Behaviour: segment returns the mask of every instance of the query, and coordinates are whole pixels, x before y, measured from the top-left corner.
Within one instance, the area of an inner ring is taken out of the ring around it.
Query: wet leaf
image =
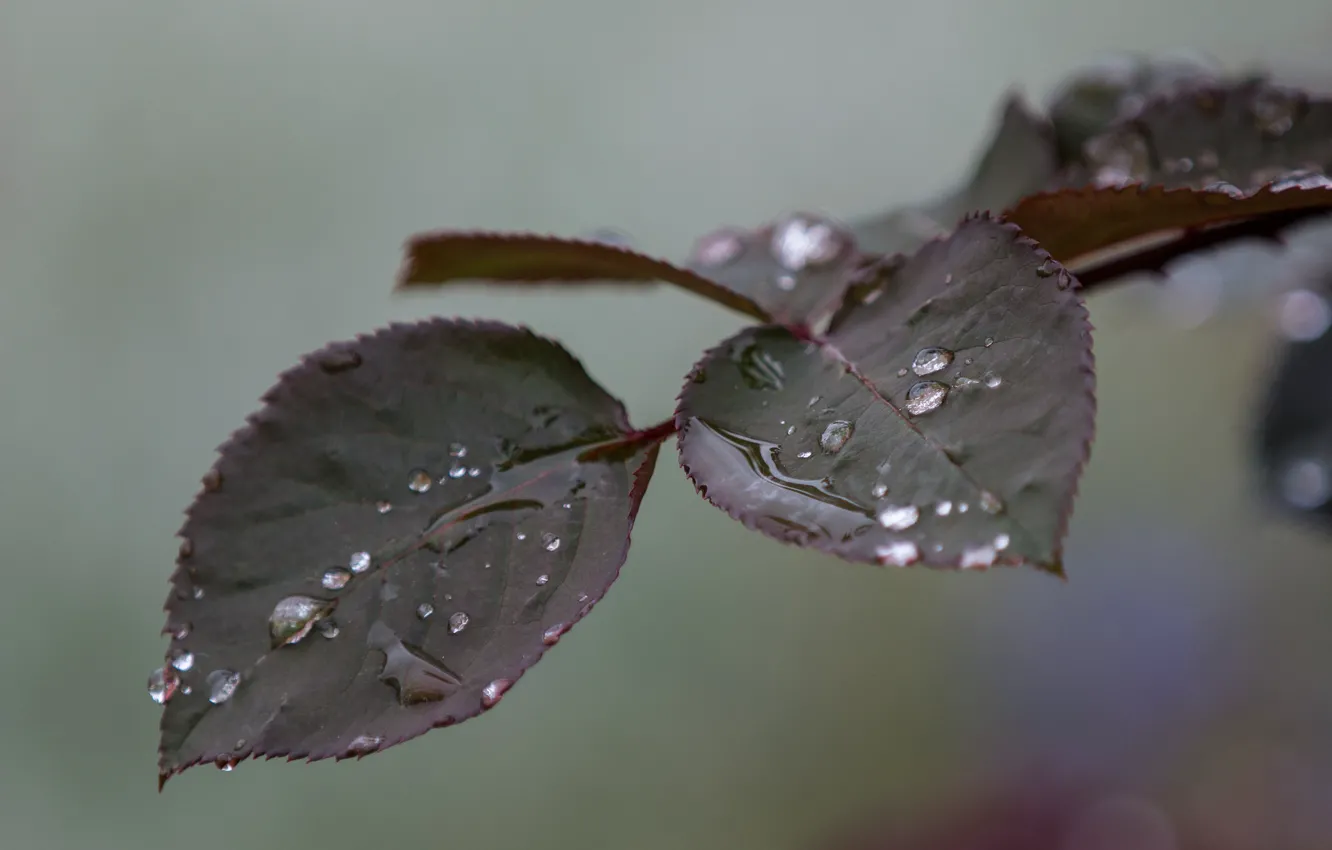
[[[1058,169],[1050,123],[1030,109],[1018,94],[1010,94],[1003,104],[999,124],[988,144],[983,156],[967,183],[935,202],[895,211],[855,225],[854,230],[861,251],[889,254],[913,251],[926,241],[945,235],[968,214],[979,211],[1000,212],[1010,207],[1023,197],[1047,186]]]
[[[667,428],[633,433],[621,405],[602,390],[562,348],[525,330],[499,324],[436,320],[387,330],[315,352],[286,374],[264,398],[265,405],[224,447],[188,517],[168,608],[169,658],[190,651],[194,660],[162,715],[161,779],[203,761],[231,762],[250,756],[343,757],[377,751],[435,727],[463,721],[489,706],[606,592],[626,556],[631,526]]]
[[[1072,278],[1014,227],[982,216],[965,221],[952,237],[928,244],[904,263],[884,267],[879,287],[853,292],[823,339],[806,339],[781,326],[762,326],[744,330],[706,355],[682,390],[677,415],[681,462],[703,496],[748,526],[783,541],[814,547],[852,561],[963,567],[1027,563],[1058,572],[1061,540],[1093,431],[1094,407],[1090,328]]]
[[[444,231],[413,236],[406,245],[406,257],[398,278],[399,290],[463,282],[530,285],[611,284],[668,282],[755,318],[766,319],[768,314],[750,297],[693,272],[606,241],[566,239],[528,234],[478,233]]]
[[[1085,143],[1081,159],[1058,179],[1066,188],[1025,198],[1006,216],[1059,260],[1081,274],[1103,262],[1191,236],[1198,229],[1242,221],[1280,217],[1332,208],[1332,181],[1326,176],[1332,165],[1332,100],[1311,97],[1302,92],[1252,80],[1228,86],[1185,86],[1147,102],[1138,112]]]

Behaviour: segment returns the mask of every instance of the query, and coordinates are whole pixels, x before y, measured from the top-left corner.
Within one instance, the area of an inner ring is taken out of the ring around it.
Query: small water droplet
[[[992,566],[997,556],[994,546],[986,544],[981,546],[969,547],[963,550],[959,564],[961,569],[986,568]]]
[[[919,550],[916,543],[909,541],[895,541],[888,544],[878,546],[875,551],[876,556],[880,564],[902,567],[908,566],[919,560]]]
[[[936,347],[926,347],[917,352],[910,368],[916,375],[921,376],[929,375],[947,368],[954,361],[954,353],[948,349]]]
[[[1217,181],[1204,186],[1204,191],[1224,194],[1232,198],[1240,199],[1244,198],[1246,193],[1240,188],[1232,183],[1225,181]]]
[[[543,644],[547,646],[551,646],[558,642],[567,627],[562,623],[550,627],[543,632]]]
[[[388,501],[382,500],[376,503],[376,510],[381,514],[388,514],[392,509],[392,504]]]
[[[757,343],[750,343],[731,357],[736,362],[742,379],[749,388],[759,390],[781,391],[784,387],[784,369],[780,361],[764,350]]]
[[[896,373],[897,377],[904,377],[908,374],[909,370],[904,367],[898,369]]]
[[[332,568],[324,572],[320,582],[325,589],[336,590],[343,588],[350,580],[352,576],[348,570],[341,568]]]
[[[821,396],[816,395],[810,398],[807,404],[807,407],[813,408],[821,399]]]
[[[325,352],[318,357],[318,364],[323,371],[329,374],[334,374],[354,369],[362,365],[362,358],[355,350],[341,348]]]
[[[886,529],[892,531],[900,531],[905,530],[916,524],[919,518],[919,509],[913,505],[898,506],[894,505],[888,505],[880,509],[878,516],[879,523]]]
[[[583,603],[588,601],[589,597],[586,593],[580,593],[577,599],[578,602]]]
[[[466,613],[459,611],[451,615],[449,619],[449,625],[450,633],[457,634],[461,632],[466,628],[470,621],[470,617]]]
[[[1282,497],[1293,507],[1304,510],[1316,510],[1332,499],[1332,469],[1321,459],[1313,457],[1298,457],[1287,464],[1280,474],[1279,485]]]
[[[956,503],[956,509],[958,513],[967,513],[970,507],[968,503],[964,501]]]
[[[193,690],[189,685],[183,685],[180,689],[180,693],[187,696],[192,694]]]
[[[351,572],[359,574],[369,569],[371,565],[371,557],[368,552],[362,551],[352,554],[349,560],[349,567]]]
[[[878,499],[883,498],[887,493],[889,488],[887,484],[883,482],[880,482],[875,484],[871,490],[871,494],[873,498]]]
[[[914,384],[907,392],[905,406],[908,413],[913,416],[918,416],[937,410],[944,402],[949,391],[948,386],[937,381],[925,381]]]
[[[994,515],[1001,513],[1004,509],[1004,505],[1001,499],[995,494],[989,491],[982,491],[979,500],[979,504],[982,510],[988,514]]]
[[[187,672],[193,667],[195,659],[194,654],[190,651],[182,649],[177,649],[172,653],[171,667],[181,672]]]
[[[182,623],[171,627],[169,632],[174,639],[181,640],[188,636],[192,629],[190,623]]]
[[[807,459],[812,457],[812,451],[805,450],[800,452],[796,454],[797,458],[803,459]]]
[[[496,679],[489,683],[482,691],[482,705],[487,708],[492,707],[499,702],[506,691],[510,688],[512,684],[511,680],[505,679]]]
[[[935,512],[937,516],[945,517],[951,514],[953,510],[953,503],[949,500],[941,500],[935,506]]]
[[[1268,85],[1257,92],[1250,103],[1250,109],[1257,127],[1264,135],[1274,138],[1282,136],[1291,129],[1304,103],[1304,95],[1295,91]]]
[[[455,458],[463,458],[467,456],[468,450],[466,446],[458,442],[452,442],[448,448],[449,456]]]
[[[466,476],[467,472],[467,467],[462,464],[455,464],[447,471],[446,475],[447,479],[454,480],[460,479]],[[440,483],[444,483],[442,479]]]
[[[549,581],[549,575],[543,574],[536,579],[536,583],[538,586],[542,586],[546,585]]]
[[[964,365],[970,365],[974,364],[974,358],[966,358],[964,361]]]
[[[546,551],[553,552],[558,550],[561,544],[561,538],[554,534],[548,532],[543,534],[541,540],[542,546]]]
[[[786,434],[789,436],[793,435],[796,431],[796,426],[792,425],[787,427]]]
[[[468,469],[468,476],[474,478],[480,477],[482,473],[481,468],[477,467],[472,467]]]
[[[527,537],[526,533],[522,531],[518,531],[515,535],[516,540],[520,541],[524,541]]]
[[[206,681],[209,689],[208,699],[210,703],[217,705],[227,702],[234,694],[241,680],[240,673],[225,669],[217,669],[209,674]]]
[[[1150,153],[1146,139],[1134,129],[1124,128],[1111,131],[1089,139],[1084,146],[1084,156],[1093,171],[1093,180],[1099,187],[1117,187],[1146,179],[1150,170]]]
[[[232,772],[235,768],[235,763],[229,760],[219,760],[217,764],[218,769],[223,772]]]
[[[776,276],[774,280],[775,285],[779,290],[787,292],[794,290],[797,283],[797,277],[790,275],[784,274]]]
[[[205,596],[205,592],[203,588],[195,586],[193,589],[191,594],[193,599],[197,600],[201,599]]]
[[[319,620],[316,624],[316,629],[324,639],[332,639],[337,637],[340,633],[340,628],[334,620],[330,618],[326,618]]]
[[[426,470],[418,468],[409,473],[408,488],[414,492],[418,493],[422,493],[426,492],[430,489],[432,482],[431,476]]]
[[[1001,551],[1007,549],[1011,542],[1011,539],[1009,535],[1005,533],[1001,533],[995,537],[993,545],[997,551]]]
[[[839,453],[852,436],[854,431],[854,424],[844,420],[837,420],[828,424],[820,438],[820,446],[824,452],[834,454]]]
[[[428,619],[434,612],[434,606],[428,603],[421,603],[416,610],[417,617],[422,620]]]
[[[272,648],[298,643],[303,639],[313,627],[316,621],[331,613],[333,606],[331,602],[301,595],[293,595],[281,599],[275,606],[269,618],[269,626]]]
[[[734,261],[743,253],[745,246],[744,238],[738,230],[725,228],[702,237],[696,244],[693,251],[693,263],[709,268],[718,268],[729,264]]]
[[[384,738],[380,736],[364,735],[359,735],[348,744],[348,753],[355,754],[365,754],[375,751],[382,743]]]
[[[984,347],[988,348],[993,346],[995,342],[995,338],[991,337],[986,337],[984,341]]]
[[[166,704],[175,693],[180,681],[174,670],[167,667],[159,667],[150,674],[148,681],[148,692],[152,700],[158,704]]]
[[[997,375],[993,373],[988,373],[984,376],[983,380],[986,386],[991,389],[998,388],[1002,383],[1002,379]]]
[[[836,259],[849,244],[849,238],[830,222],[813,216],[795,215],[784,220],[775,227],[771,243],[772,254],[783,267],[794,272],[828,263]]]

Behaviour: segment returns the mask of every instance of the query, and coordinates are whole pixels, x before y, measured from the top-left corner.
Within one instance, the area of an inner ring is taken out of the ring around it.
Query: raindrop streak
[[[367,637],[369,648],[384,653],[384,662],[379,678],[395,688],[402,706],[441,701],[457,690],[461,683],[460,678],[441,663],[417,647],[406,644],[381,620],[373,624]]]
[[[705,236],[696,243],[693,253],[693,260],[696,264],[710,268],[722,267],[736,260],[744,251],[745,243],[740,233],[732,229],[722,229]]]
[[[907,392],[905,406],[908,413],[913,416],[919,416],[937,410],[944,402],[949,391],[948,386],[936,381],[925,381],[914,384]]]
[[[505,679],[496,679],[488,684],[482,691],[482,705],[487,708],[492,707],[499,702],[502,697],[512,684],[511,680]]]
[[[219,705],[228,701],[234,694],[241,680],[240,674],[226,669],[218,669],[209,674],[206,681],[209,689],[209,702],[215,705]]]
[[[557,551],[561,544],[561,539],[557,535],[550,533],[543,533],[541,540],[542,546],[546,551],[553,552]]]
[[[958,566],[963,569],[987,568],[993,565],[997,555],[995,547],[989,544],[964,549]]]
[[[371,565],[371,557],[368,552],[362,551],[353,554],[349,560],[349,567],[351,572],[359,574],[369,569]]]
[[[317,621],[330,613],[334,605],[327,601],[300,595],[293,595],[282,599],[276,604],[269,618],[269,628],[271,640],[271,647],[275,648],[299,642],[307,635]]]
[[[759,390],[781,391],[784,387],[784,369],[781,363],[755,343],[751,343],[738,352],[732,354],[732,359],[737,365],[742,379],[749,388]]]
[[[418,606],[416,613],[419,619],[424,620],[428,619],[434,612],[433,606],[428,603],[423,603]]]
[[[921,349],[916,355],[910,368],[916,375],[921,376],[929,375],[947,368],[953,362],[954,356],[952,351],[942,348],[933,347]]]
[[[321,583],[324,588],[331,590],[338,590],[346,586],[352,576],[348,570],[340,568],[331,568],[324,573],[321,579]]]
[[[905,567],[919,560],[919,551],[917,545],[910,541],[896,541],[876,548],[876,556],[881,564],[894,566]]]
[[[789,218],[777,225],[772,236],[771,251],[779,263],[789,271],[798,272],[810,267],[826,264],[836,259],[848,245],[849,241],[832,223],[821,219],[797,215]]]
[[[451,615],[449,619],[449,629],[451,634],[457,634],[461,632],[466,628],[470,621],[469,616],[465,613],[460,611]]]
[[[415,469],[410,473],[408,483],[408,488],[414,492],[419,493],[425,493],[430,489],[432,482],[430,474],[423,469]]]
[[[886,529],[892,531],[901,531],[907,529],[916,524],[919,518],[919,510],[915,505],[897,506],[889,505],[881,509],[878,514],[878,522]]]
[[[148,692],[152,700],[158,704],[164,704],[169,701],[176,691],[179,684],[179,677],[170,668],[160,667],[152,671],[148,680]]]
[[[820,438],[820,446],[824,452],[834,454],[839,453],[853,435],[854,427],[849,421],[838,420],[828,424]]]
[[[187,650],[178,650],[172,654],[171,667],[181,672],[187,672],[192,668],[195,660],[194,654]]]
[[[388,514],[392,509],[392,504],[387,501],[378,501],[376,507],[379,514]]]

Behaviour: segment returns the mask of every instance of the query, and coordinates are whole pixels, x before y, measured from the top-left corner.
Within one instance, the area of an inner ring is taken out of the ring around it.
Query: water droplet
[[[192,591],[192,598],[196,600],[202,599],[205,595],[204,588],[195,586]]]
[[[796,426],[792,425],[787,427],[786,434],[789,436],[793,435],[796,431]]]
[[[428,619],[434,612],[434,607],[428,603],[421,603],[417,608],[416,613],[418,618],[422,620]]]
[[[1327,463],[1320,459],[1312,457],[1299,457],[1287,464],[1280,475],[1279,485],[1282,496],[1293,507],[1305,510],[1318,509],[1332,499],[1332,472]]]
[[[438,482],[442,484],[450,480],[456,480],[465,477],[468,468],[462,464],[455,463]]]
[[[1272,192],[1277,193],[1289,190],[1318,189],[1332,188],[1332,179],[1320,172],[1308,170],[1297,170],[1284,173],[1276,180],[1272,182],[1269,188]]]
[[[536,579],[536,583],[538,586],[542,586],[546,585],[549,581],[549,575],[543,574]]]
[[[474,478],[480,477],[482,473],[481,468],[477,467],[472,467],[468,469],[468,476]]]
[[[1291,129],[1304,102],[1304,96],[1299,92],[1268,85],[1256,93],[1250,104],[1250,109],[1257,127],[1264,135],[1275,138],[1283,135]]]
[[[696,244],[693,251],[693,263],[709,268],[718,268],[729,264],[734,261],[743,253],[745,246],[743,235],[739,231],[729,228],[725,228],[702,237]]]
[[[919,560],[919,550],[916,544],[910,541],[895,541],[885,545],[877,546],[875,554],[880,564],[902,567],[908,566]]]
[[[187,696],[192,694],[193,690],[189,685],[183,685],[180,689],[180,693]]]
[[[470,621],[470,617],[466,613],[459,611],[451,615],[449,619],[449,625],[450,633],[457,634],[461,632],[466,628]]]
[[[775,285],[779,290],[787,292],[794,290],[797,283],[797,278],[791,275],[784,274],[777,276],[774,280]]]
[[[428,491],[433,483],[430,475],[426,470],[418,468],[412,471],[409,475],[408,488],[414,492],[419,493],[424,493]]]
[[[313,627],[316,621],[331,613],[334,604],[327,601],[300,595],[293,595],[281,599],[275,606],[269,618],[269,626],[272,648],[298,643],[303,639]]]
[[[367,639],[370,648],[383,653],[385,659],[378,679],[393,686],[397,694],[400,705],[407,706],[444,700],[459,688],[461,679],[439,661],[418,647],[405,643],[381,620],[371,626]]]
[[[567,628],[562,622],[546,629],[543,633],[542,639],[544,645],[551,646],[557,643]]]
[[[963,550],[959,564],[961,569],[986,568],[992,566],[996,558],[997,554],[994,546],[987,544],[981,546],[969,547]]]
[[[340,629],[336,622],[330,618],[326,618],[319,620],[316,624],[316,629],[324,639],[332,639],[337,637],[340,633]]]
[[[510,688],[512,684],[511,680],[505,679],[496,679],[488,684],[482,691],[482,705],[487,708],[492,707],[499,702],[506,691]]]
[[[997,375],[993,373],[988,373],[984,376],[983,380],[986,386],[991,389],[998,388],[1002,383],[1002,379]]]
[[[177,649],[172,653],[171,667],[181,672],[187,672],[192,668],[195,660],[194,654],[190,651],[182,649]]]
[[[324,572],[320,582],[324,588],[331,590],[338,590],[346,586],[352,576],[348,570],[341,568],[332,568]]]
[[[1004,509],[1004,505],[1001,499],[996,495],[989,491],[982,491],[979,500],[979,504],[982,510],[988,514],[994,515],[1001,513]]]
[[[580,593],[577,599],[578,602],[583,603],[588,601],[589,597],[586,593]]]
[[[518,531],[515,535],[516,540],[520,541],[524,541],[527,537],[526,533],[522,531]]]
[[[210,703],[217,705],[227,702],[234,694],[241,680],[241,674],[225,669],[217,669],[210,673],[206,680],[209,690],[208,698]]]
[[[914,384],[907,392],[905,406],[908,413],[913,416],[918,416],[937,410],[944,402],[949,391],[948,385],[935,381],[925,381]]]
[[[217,763],[217,768],[223,772],[232,772],[235,768],[235,763],[229,760],[220,760]]]
[[[448,448],[449,456],[455,458],[463,458],[467,456],[468,450],[466,446],[457,442],[452,442]]]
[[[188,636],[192,629],[190,623],[182,623],[168,628],[169,632],[174,639],[181,640]]]
[[[879,510],[878,517],[879,523],[886,529],[892,531],[902,531],[916,524],[919,518],[919,509],[913,505],[900,506],[888,505]]]
[[[392,504],[388,501],[382,500],[376,503],[376,510],[381,514],[388,514],[392,509]]]
[[[945,517],[951,514],[953,509],[953,503],[948,500],[941,500],[935,506],[935,512],[937,516]]]
[[[318,364],[323,371],[329,374],[334,374],[355,369],[362,364],[362,357],[353,350],[342,348],[325,352],[318,357]]]
[[[558,550],[561,544],[561,538],[554,534],[548,532],[542,534],[541,542],[543,547],[546,551],[553,552]]]
[[[797,458],[803,459],[807,459],[812,457],[812,451],[805,450],[797,453]]]
[[[904,367],[898,369],[897,373],[897,377],[904,377],[908,374],[909,370]]]
[[[778,360],[755,343],[750,343],[733,356],[743,381],[750,389],[779,391],[784,388],[784,368]]]
[[[351,572],[359,574],[369,569],[371,565],[371,557],[368,552],[362,551],[353,554],[349,560],[349,567]]]
[[[821,399],[821,396],[816,395],[810,398],[807,404],[807,407],[813,408]]]
[[[984,341],[984,347],[988,348],[993,346],[996,340],[992,337],[986,337]]]
[[[956,509],[958,513],[968,513],[970,505],[964,501],[962,502],[957,502]]]
[[[820,445],[823,451],[832,454],[839,453],[852,436],[854,429],[853,423],[843,420],[837,420],[828,424],[820,438]]]
[[[954,353],[948,349],[935,347],[928,347],[920,350],[916,355],[911,365],[911,369],[916,375],[921,376],[929,375],[947,368],[954,361]]]
[[[1093,180],[1099,187],[1116,187],[1147,179],[1150,169],[1150,154],[1147,142],[1139,132],[1128,128],[1111,131],[1089,139],[1084,146],[1084,155],[1090,167],[1094,170]]]
[[[795,215],[786,219],[775,227],[771,243],[771,251],[780,264],[789,271],[798,272],[810,267],[826,264],[836,259],[849,244],[849,239],[831,222],[811,216]]]
[[[158,704],[164,704],[172,698],[179,684],[179,678],[173,670],[168,667],[159,667],[150,674],[148,681],[148,692],[152,700]]]
[[[1216,181],[1204,186],[1204,191],[1224,194],[1232,198],[1240,199],[1244,198],[1246,193],[1240,188],[1232,183],[1225,181]]]
[[[993,545],[997,551],[1001,551],[1007,549],[1011,542],[1011,539],[1009,535],[1005,533],[1001,533],[995,537]]]
[[[348,753],[353,754],[364,754],[376,751],[378,747],[382,744],[384,738],[380,736],[364,735],[359,735],[350,742],[348,746]]]
[[[875,484],[871,490],[871,494],[873,498],[878,499],[883,498],[887,493],[889,488],[887,484],[883,482],[880,482]]]

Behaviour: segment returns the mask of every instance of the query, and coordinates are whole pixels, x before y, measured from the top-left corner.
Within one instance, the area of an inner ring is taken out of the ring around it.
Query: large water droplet
[[[339,567],[335,567],[325,571],[321,578],[321,583],[324,588],[331,590],[338,590],[346,586],[352,576],[348,570]]]
[[[148,692],[152,700],[158,704],[165,704],[174,695],[179,684],[179,678],[174,671],[168,667],[159,667],[150,674],[148,681]]]
[[[794,272],[828,263],[836,259],[849,244],[849,238],[831,222],[810,216],[797,215],[786,219],[775,227],[771,243],[771,249],[774,256],[783,267]]]
[[[1304,103],[1304,96],[1299,92],[1268,85],[1257,92],[1250,103],[1250,107],[1256,127],[1265,135],[1275,138],[1283,135],[1291,129]]]
[[[919,509],[913,505],[898,506],[889,505],[882,508],[878,513],[878,522],[886,529],[892,531],[902,531],[916,524],[919,518]]]
[[[916,355],[910,368],[917,376],[925,376],[945,369],[953,362],[954,356],[953,352],[945,348],[929,347],[920,350]]]
[[[171,667],[181,672],[187,672],[193,667],[195,659],[194,654],[190,651],[183,649],[178,649],[172,652],[171,661]]]
[[[993,346],[995,342],[995,337],[986,337],[984,341],[984,347],[988,348]]]
[[[949,391],[948,386],[937,381],[922,381],[913,385],[907,392],[905,406],[908,413],[913,416],[918,416],[937,410],[944,402]]]
[[[426,492],[430,489],[432,482],[431,476],[426,470],[417,468],[409,474],[408,484],[408,488],[414,492],[418,493],[422,493]]]
[[[698,240],[693,251],[693,263],[708,268],[718,268],[729,264],[737,259],[743,253],[745,246],[743,234],[735,229],[725,228],[707,235]]]
[[[352,554],[349,560],[349,565],[351,572],[359,574],[369,569],[371,565],[371,557],[368,552],[362,551]]]
[[[541,540],[542,546],[546,551],[553,552],[558,550],[561,544],[561,538],[554,534],[548,532],[543,534]]]
[[[745,384],[752,389],[778,391],[784,388],[784,368],[780,362],[756,343],[750,343],[733,356]]]
[[[275,606],[269,618],[269,627],[272,647],[276,648],[285,645],[298,643],[307,635],[317,621],[331,612],[334,605],[327,601],[300,595],[293,595],[281,599]]]
[[[895,541],[876,548],[876,556],[880,564],[903,567],[908,566],[919,560],[919,550],[916,543],[909,541]]]
[[[1099,187],[1118,187],[1132,182],[1145,180],[1150,172],[1150,154],[1147,142],[1143,136],[1135,130],[1125,128],[1108,132],[1088,140],[1084,146],[1084,155],[1093,172],[1093,180]]]
[[[452,634],[457,634],[461,632],[466,628],[470,621],[470,617],[465,613],[460,611],[451,615],[449,619],[449,629]]]
[[[492,707],[499,702],[503,695],[512,686],[512,681],[507,679],[496,679],[489,683],[482,691],[482,705],[487,708]]]
[[[208,699],[210,703],[217,705],[227,702],[234,694],[241,680],[241,674],[225,669],[216,669],[209,674],[206,681],[209,691]]]
[[[852,436],[854,429],[852,423],[842,420],[837,420],[828,424],[820,437],[820,445],[823,451],[832,454],[839,453]]]
[[[958,566],[963,569],[986,568],[992,566],[996,558],[997,554],[994,546],[989,544],[965,548],[964,549]]]
[[[421,603],[417,608],[416,613],[419,619],[424,620],[428,619],[434,612],[434,606],[428,603]]]

